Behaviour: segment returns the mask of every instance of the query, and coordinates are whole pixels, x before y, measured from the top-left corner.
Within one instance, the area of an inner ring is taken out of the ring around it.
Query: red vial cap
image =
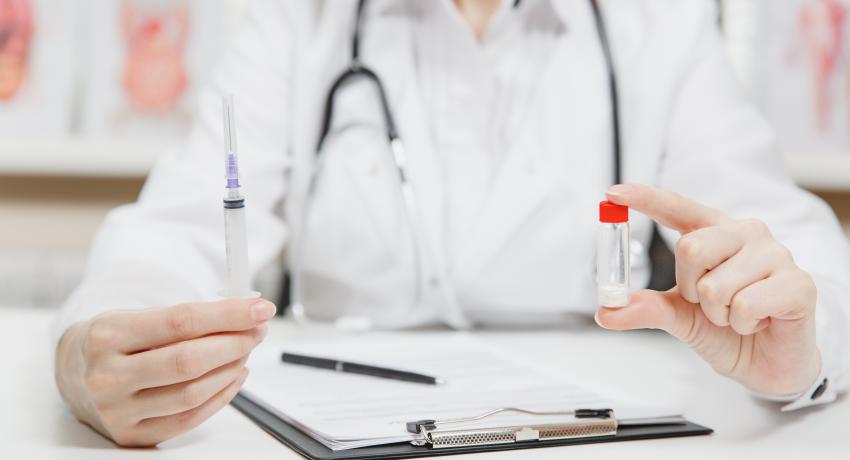
[[[599,205],[599,221],[605,223],[621,223],[628,222],[628,214],[629,208],[626,206],[618,205],[608,201],[601,201]]]

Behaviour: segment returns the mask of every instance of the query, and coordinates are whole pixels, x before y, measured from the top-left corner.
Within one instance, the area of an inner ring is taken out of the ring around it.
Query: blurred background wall
[[[179,142],[191,124],[195,92],[203,83],[219,52],[233,32],[247,0],[0,0],[0,243],[0,305],[56,307],[78,281],[93,233],[108,210],[117,205],[134,201],[155,158],[166,147]],[[721,26],[727,38],[730,56],[743,85],[777,129],[784,158],[797,182],[822,196],[833,206],[850,234],[850,9],[850,0],[722,0]]]

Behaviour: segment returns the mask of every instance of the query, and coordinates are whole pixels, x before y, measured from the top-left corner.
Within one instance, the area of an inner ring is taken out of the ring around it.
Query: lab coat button
[[[432,276],[430,279],[430,283],[432,287],[436,288],[440,286],[440,281],[439,277],[435,276]]]

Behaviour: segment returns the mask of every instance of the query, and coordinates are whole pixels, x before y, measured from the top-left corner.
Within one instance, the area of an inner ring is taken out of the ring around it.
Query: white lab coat
[[[596,308],[593,276],[597,205],[611,181],[611,126],[605,69],[587,1],[553,0],[551,6],[567,26],[534,84],[540,88],[530,110],[512,124],[511,140],[482,200],[470,203],[463,180],[449,184],[430,126],[433,120],[422,98],[412,29],[421,12],[439,3],[408,0],[374,0],[364,31],[364,59],[383,78],[406,148],[428,248],[423,306],[410,310],[411,264],[395,178],[372,89],[354,85],[337,101],[334,128],[325,154],[327,162],[305,256],[305,270],[320,283],[313,291],[333,301],[315,303],[313,314],[325,317],[347,314],[367,315],[376,322],[401,315],[404,325],[439,321],[461,328],[490,321],[551,320],[568,312],[593,312]],[[329,84],[348,64],[355,0],[255,1],[235,45],[224,55],[210,87],[201,97],[199,123],[184,146],[164,154],[149,177],[138,203],[113,210],[98,233],[84,282],[65,306],[57,330],[107,309],[158,306],[214,297],[223,285],[224,258],[221,198],[223,187],[220,93],[234,92],[244,190],[247,197],[249,248],[254,272],[275,261],[299,225],[307,177],[314,158],[322,109]],[[738,218],[762,218],[818,284],[818,333],[826,367],[837,386],[847,386],[850,361],[850,250],[833,214],[822,201],[794,186],[782,166],[769,128],[737,88],[715,25],[714,1],[702,0],[607,0],[603,4],[619,79],[622,110],[625,182],[653,184],[679,193]],[[648,246],[652,223],[634,212],[631,219],[633,240]],[[527,6],[543,21],[548,0],[526,0]],[[447,231],[452,214],[469,217],[462,231]],[[649,276],[639,269],[634,278],[639,289]],[[679,234],[664,230],[663,235],[672,246]],[[477,213],[456,212],[455,206],[466,206]]]

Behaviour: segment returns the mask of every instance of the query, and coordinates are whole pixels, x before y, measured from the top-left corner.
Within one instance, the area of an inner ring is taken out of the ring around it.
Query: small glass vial
[[[600,306],[611,307],[623,307],[628,305],[630,265],[630,229],[628,221],[628,207],[612,203],[608,201],[602,201],[599,206],[599,215],[600,225],[597,242],[597,265],[596,269],[598,302]]]

